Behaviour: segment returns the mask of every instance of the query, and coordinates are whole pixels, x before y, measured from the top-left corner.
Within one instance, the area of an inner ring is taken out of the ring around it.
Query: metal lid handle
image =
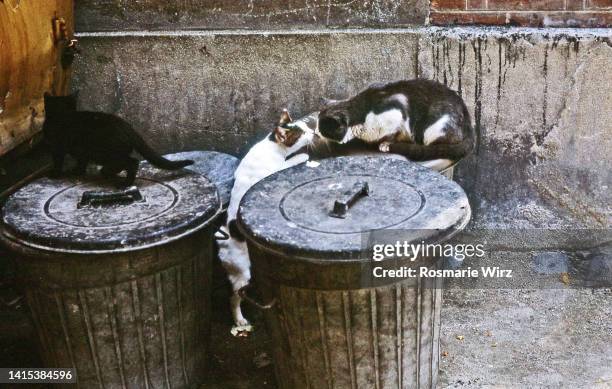
[[[341,195],[340,199],[336,200],[334,204],[333,210],[330,212],[330,216],[338,218],[345,218],[348,211],[351,206],[360,198],[369,194],[369,187],[367,182],[363,181],[358,181],[348,190]]]
[[[140,202],[144,201],[144,198],[136,186],[133,186],[121,191],[87,191],[83,193],[80,201],[77,206],[79,208],[83,208],[89,206],[95,206],[122,204],[131,204],[135,202]]]

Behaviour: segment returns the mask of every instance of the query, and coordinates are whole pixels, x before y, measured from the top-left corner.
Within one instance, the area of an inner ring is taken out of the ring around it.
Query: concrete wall
[[[568,228],[568,226],[601,228],[612,224],[611,166],[612,134],[612,73],[606,71],[612,64],[612,50],[607,29],[592,33],[576,30],[560,30],[553,32],[537,30],[492,30],[438,29],[422,35],[420,42],[419,64],[422,76],[439,80],[459,91],[473,111],[473,118],[482,135],[478,157],[461,166],[460,173],[464,186],[474,197],[479,205],[476,220],[488,227],[496,225],[500,226]]]
[[[101,33],[80,34],[84,55],[76,62],[74,87],[81,90],[82,107],[117,113],[130,121],[150,139],[154,146],[163,151],[203,148],[240,154],[271,128],[281,108],[287,106],[295,116],[317,109],[320,96],[345,97],[373,82],[420,76],[438,79],[459,91],[469,106],[481,135],[478,153],[461,164],[457,170],[458,179],[470,196],[475,213],[474,225],[478,227],[609,227],[611,223],[610,169],[612,142],[612,73],[603,70],[612,68],[612,49],[607,30],[504,30],[420,28],[395,30],[373,30],[245,32]]]
[[[273,0],[184,0],[178,1],[156,0],[123,1],[111,0],[77,0],[75,4],[77,19],[77,31],[147,30],[154,29],[264,29],[318,27],[387,27],[423,24],[428,13],[429,1],[425,0],[292,0],[285,1]]]

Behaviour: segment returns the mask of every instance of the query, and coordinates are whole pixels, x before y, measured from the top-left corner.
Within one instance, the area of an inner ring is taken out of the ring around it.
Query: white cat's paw
[[[250,326],[250,322],[245,318],[243,317],[236,320],[235,325],[237,327],[245,327]]]
[[[301,153],[292,157],[288,160],[286,162],[289,167],[306,162],[309,160],[309,155],[305,153]]]
[[[235,337],[248,337],[253,331],[253,326],[245,319],[242,320],[244,321],[241,321],[231,328],[231,334]]]
[[[388,142],[384,141],[379,144],[379,151],[386,153],[390,151],[390,148],[391,142]]]

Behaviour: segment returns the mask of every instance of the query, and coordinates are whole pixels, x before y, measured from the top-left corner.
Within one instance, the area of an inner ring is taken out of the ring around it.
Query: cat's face
[[[44,96],[45,112],[47,116],[52,116],[68,112],[76,111],[77,106],[77,102],[78,92],[72,94],[67,96],[52,96],[46,93]]]
[[[297,150],[307,145],[312,142],[314,135],[314,131],[302,123],[294,122],[285,108],[282,113],[278,124],[272,133],[274,137],[275,142],[283,145],[290,150]]]
[[[349,133],[349,119],[348,114],[342,102],[326,100],[323,107],[320,112],[318,120],[318,132],[324,137],[336,142],[343,143],[347,141],[347,137]]]

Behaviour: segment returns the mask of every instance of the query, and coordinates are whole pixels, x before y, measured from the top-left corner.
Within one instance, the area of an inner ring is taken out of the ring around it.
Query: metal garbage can
[[[435,243],[446,241],[466,225],[470,217],[470,207],[464,191],[457,184],[438,173],[412,162],[381,156],[325,158],[318,166],[303,164],[272,175],[253,186],[243,198],[239,211],[239,227],[247,239],[254,277],[263,304],[274,303],[264,316],[273,341],[273,354],[279,388],[435,388],[438,373],[441,294],[440,279],[413,278],[372,280],[368,273],[372,264],[371,257],[363,256],[372,249],[368,233],[393,229],[416,231],[420,241]],[[352,191],[366,182],[369,189],[367,196],[358,199]],[[435,258],[428,262],[435,267]]]
[[[187,171],[161,171],[143,163],[134,188],[119,192],[107,182],[95,179],[38,179],[11,195],[2,208],[2,227],[0,238],[14,253],[18,272],[39,337],[41,356],[46,367],[75,367],[79,388],[196,388],[202,381],[206,363],[210,320],[213,222],[221,210],[216,186],[203,176]]]
[[[170,154],[165,155],[166,158],[172,160],[191,160],[195,163],[184,169],[192,171],[205,176],[217,186],[221,201],[224,211],[228,207],[234,182],[234,173],[239,164],[240,160],[234,156],[216,151],[189,151]]]

